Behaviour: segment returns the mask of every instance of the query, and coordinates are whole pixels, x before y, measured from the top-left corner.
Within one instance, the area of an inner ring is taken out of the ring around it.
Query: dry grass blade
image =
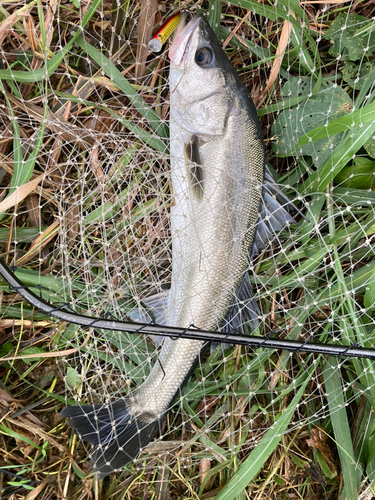
[[[17,266],[21,266],[28,262],[31,258],[42,250],[51,240],[57,236],[59,227],[61,222],[57,220],[50,226],[41,233],[38,237],[34,239],[29,249],[26,254],[19,258],[16,263]]]
[[[8,357],[0,358],[0,364],[4,362],[9,361],[28,359],[34,359],[38,358],[42,359],[47,358],[54,358],[58,357],[69,356],[77,352],[86,345],[92,334],[93,330],[90,329],[81,345],[78,348],[68,349],[56,352],[42,353],[29,354],[21,356],[12,356]]]
[[[49,0],[48,5],[46,8],[46,12],[44,21],[46,36],[46,48],[48,48],[49,49],[52,42],[53,37],[54,33],[53,24],[52,24],[56,14],[57,8],[59,4],[58,0]]]
[[[24,415],[14,419],[10,417],[12,416],[8,416],[4,419],[13,426],[17,427],[37,436],[46,441],[51,445],[55,446],[59,450],[64,453],[65,447],[59,443],[52,437],[50,433],[42,430],[40,425],[35,425],[30,422]]]
[[[31,491],[29,492],[25,498],[25,500],[33,500],[37,499],[39,495],[43,490],[48,483],[48,480],[46,479]]]
[[[23,21],[24,29],[26,37],[27,37],[28,43],[33,53],[39,53],[40,55],[41,49],[41,44],[38,35],[34,20],[34,19],[29,13],[23,17]],[[43,61],[36,59],[34,59],[31,64],[31,68],[35,69],[39,68],[43,65]]]
[[[11,29],[15,23],[19,20],[27,13],[33,8],[33,6],[37,4],[37,0],[33,0],[33,1],[17,10],[8,17],[4,19],[0,26],[0,46]]]
[[[44,178],[44,174],[42,174],[23,185],[16,188],[13,193],[1,202],[0,203],[0,214],[11,208],[15,206],[27,197],[30,193],[34,191],[38,185]]]
[[[41,224],[41,219],[39,209],[39,196],[35,193],[33,193],[26,197],[25,203],[29,216],[30,220],[30,224],[35,227],[39,227]]]
[[[282,30],[276,52],[275,58],[273,64],[266,87],[263,91],[263,94],[266,94],[272,87],[276,81],[278,77],[283,59],[285,52],[289,42],[289,38],[292,27],[292,24],[288,21],[284,21]]]
[[[248,11],[246,14],[231,32],[230,34],[224,42],[222,46],[223,48],[224,49],[225,49],[237,32],[241,27],[244,22],[249,19],[251,15],[251,11]]]
[[[3,329],[12,327],[16,326],[20,326],[26,329],[29,328],[47,327],[51,325],[51,321],[34,321],[23,319],[0,319],[0,329]],[[4,399],[1,396],[0,399]],[[1,363],[1,359],[0,357],[0,361]]]
[[[155,24],[155,15],[158,9],[158,4],[157,0],[140,0],[140,12],[138,34],[138,41],[136,59],[137,62],[135,70],[135,78],[141,78],[144,74],[147,55],[149,53],[148,42],[152,36],[152,34]]]
[[[45,124],[46,123],[47,128],[60,135],[64,139],[69,142],[76,143],[80,147],[86,150],[91,150],[95,143],[95,140],[91,132],[74,124],[63,121],[52,112],[48,110]],[[22,101],[11,94],[7,93],[7,98],[24,111],[41,123],[44,121],[44,109],[30,102]]]

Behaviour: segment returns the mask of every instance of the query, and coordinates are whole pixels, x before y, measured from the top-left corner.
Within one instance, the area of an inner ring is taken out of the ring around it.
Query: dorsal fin
[[[261,205],[252,247],[251,252],[251,260],[259,255],[261,251],[274,236],[277,232],[282,230],[287,225],[295,222],[294,218],[289,211],[296,212],[302,215],[296,207],[282,191],[277,183],[274,179],[270,169],[266,164],[265,169],[264,184]]]

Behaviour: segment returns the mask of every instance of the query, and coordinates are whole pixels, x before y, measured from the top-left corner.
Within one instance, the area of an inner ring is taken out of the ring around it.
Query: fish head
[[[174,65],[180,67],[184,63],[184,69],[188,66],[196,67],[203,69],[213,68],[220,59],[222,55],[222,50],[212,30],[203,15],[196,16],[187,23],[187,13],[184,13],[177,27],[173,42],[171,46],[168,54],[171,61]]]
[[[233,92],[233,85],[237,85],[237,76],[229,60],[204,16],[200,15],[193,18],[190,22],[186,24],[186,15],[183,15],[177,28],[173,43],[169,51],[169,57],[171,62],[170,77],[170,92],[171,114],[176,122],[188,131],[201,137],[210,137],[223,134],[229,113],[236,109],[236,92]]]

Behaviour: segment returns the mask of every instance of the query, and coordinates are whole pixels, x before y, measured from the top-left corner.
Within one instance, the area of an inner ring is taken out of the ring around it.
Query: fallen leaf
[[[47,480],[45,480],[40,484],[28,494],[25,498],[25,500],[33,500],[37,498],[38,496],[42,491],[46,485],[47,484]]]
[[[0,26],[0,43],[1,45],[4,39],[12,28],[15,23],[22,17],[27,14],[28,10],[32,9],[32,5],[30,4],[16,11],[8,17],[4,19]],[[26,9],[24,8],[27,7]]]
[[[311,438],[306,440],[306,442],[309,447],[313,447],[319,450],[321,454],[326,461],[328,466],[333,474],[337,469],[334,457],[330,445],[330,439],[323,428],[318,426],[318,427],[311,429]]]

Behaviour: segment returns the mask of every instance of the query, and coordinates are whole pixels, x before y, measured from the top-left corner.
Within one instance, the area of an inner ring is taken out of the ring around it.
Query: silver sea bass
[[[169,53],[171,61],[170,82],[170,137],[172,184],[175,203],[171,211],[172,247],[172,279],[165,322],[170,325],[182,327],[194,326],[207,330],[238,328],[248,320],[252,321],[258,312],[251,298],[251,289],[247,271],[252,249],[259,249],[270,234],[292,219],[276,200],[272,189],[264,190],[265,156],[262,137],[256,111],[253,103],[205,19],[201,16],[193,18],[185,27],[185,16],[182,17]],[[157,361],[145,382],[131,394],[107,405],[87,405],[65,408],[62,413],[82,439],[93,444],[91,464],[98,477],[104,477],[135,459],[156,433],[174,399],[195,366],[203,347],[203,342],[181,339],[176,341],[166,338]],[[256,229],[259,217],[268,220]],[[267,173],[266,182],[273,184]],[[258,239],[254,240],[256,230]]]

